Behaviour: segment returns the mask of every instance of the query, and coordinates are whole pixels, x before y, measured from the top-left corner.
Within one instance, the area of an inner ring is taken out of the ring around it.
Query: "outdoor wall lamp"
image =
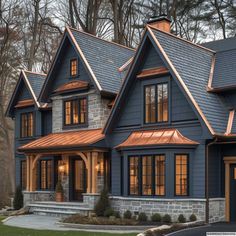
[[[58,167],[59,173],[63,174],[64,176],[66,173],[66,163],[62,162],[61,162]]]

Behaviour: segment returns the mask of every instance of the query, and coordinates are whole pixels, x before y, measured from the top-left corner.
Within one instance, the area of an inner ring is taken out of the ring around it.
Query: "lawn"
[[[101,235],[108,236],[115,236],[122,235],[113,233],[112,234],[104,233],[83,232],[77,231],[59,231],[39,230],[35,230],[19,228],[7,226],[0,223],[0,236],[52,236],[50,235],[57,236],[103,236]],[[138,234],[123,234],[121,234],[123,235],[128,236],[133,236]],[[0,217],[0,222],[5,218]]]

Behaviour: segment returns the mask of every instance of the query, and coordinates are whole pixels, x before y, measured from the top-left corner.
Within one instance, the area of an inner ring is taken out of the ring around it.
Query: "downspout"
[[[208,223],[209,223],[209,147],[215,144],[217,144],[217,138],[215,138],[212,142],[208,143],[206,147],[206,152],[205,169],[205,196],[206,200],[205,215],[205,222]]]

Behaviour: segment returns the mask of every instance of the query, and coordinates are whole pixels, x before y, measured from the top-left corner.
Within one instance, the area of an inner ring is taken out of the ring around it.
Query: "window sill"
[[[86,124],[71,125],[63,125],[62,129],[65,130],[74,129],[83,128],[87,128],[88,126],[87,122]]]

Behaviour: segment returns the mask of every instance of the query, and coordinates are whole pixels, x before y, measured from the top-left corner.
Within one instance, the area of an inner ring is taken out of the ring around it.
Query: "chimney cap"
[[[163,14],[158,16],[155,15],[151,17],[150,18],[147,22],[147,24],[149,24],[155,22],[166,20],[166,21],[171,22],[171,20],[167,15]]]

